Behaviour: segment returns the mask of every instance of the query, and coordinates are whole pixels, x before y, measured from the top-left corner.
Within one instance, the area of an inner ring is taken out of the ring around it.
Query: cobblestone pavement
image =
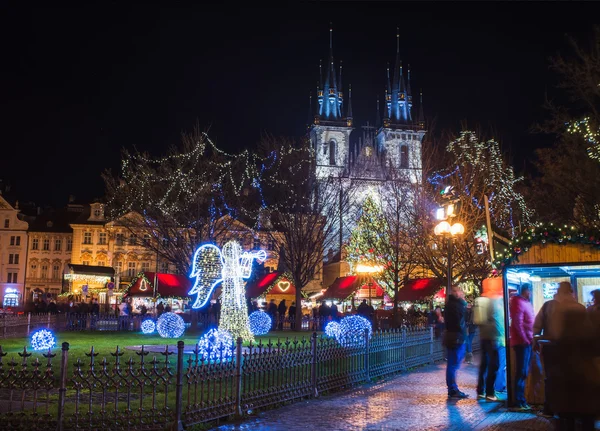
[[[458,382],[461,389],[470,395],[469,399],[448,401],[445,383],[445,362],[429,366],[376,383],[306,401],[297,402],[281,408],[263,412],[238,424],[223,425],[213,429],[217,431],[241,431],[260,430],[271,431],[338,430],[343,431],[412,430],[554,430],[554,422],[534,414],[507,412],[503,404],[476,400],[477,365],[464,365],[458,373]]]

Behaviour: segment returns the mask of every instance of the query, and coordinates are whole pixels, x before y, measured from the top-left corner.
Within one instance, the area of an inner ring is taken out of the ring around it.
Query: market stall
[[[588,306],[591,302],[591,291],[600,288],[600,235],[580,232],[573,227],[551,225],[540,225],[526,231],[512,242],[504,252],[499,254],[501,258],[496,261],[496,266],[502,269],[505,309],[505,326],[509,328],[509,300],[512,295],[516,294],[522,284],[529,283],[532,287],[532,304],[536,315],[544,303],[552,299],[561,281],[570,282],[574,290],[576,299],[582,304]],[[535,366],[528,382],[527,401],[533,404],[543,403],[543,375],[535,372]],[[514,375],[514,359],[507,355],[507,375]],[[508,383],[509,399],[513,397],[512,378]],[[506,330],[506,344],[509,345],[509,331]],[[534,361],[539,359],[533,355]]]
[[[355,309],[364,298],[376,308],[384,305],[385,301],[383,290],[375,280],[370,277],[352,275],[341,277],[336,278],[330,287],[329,286],[318,300],[324,300],[334,302],[342,305],[339,311],[348,312]]]
[[[141,272],[135,277],[134,277],[124,293],[124,298],[130,298],[133,312],[136,313],[141,313],[144,306],[148,312],[153,312],[158,304],[162,304],[165,309],[169,307],[172,312],[179,313],[183,313],[190,299],[188,293],[192,287],[191,281],[188,277],[180,275],[149,272]]]
[[[114,281],[115,272],[113,267],[72,264],[66,264],[63,276],[63,289],[58,298],[70,299],[76,302],[87,301],[93,298],[98,299],[99,304],[109,304],[114,305],[123,293],[117,289],[114,289]]]
[[[251,300],[256,300],[261,307],[263,303],[269,303],[273,298],[278,305],[281,300],[285,300],[288,306],[295,300],[296,294],[296,290],[294,285],[289,276],[282,272],[275,271],[266,274],[246,284],[246,297]]]

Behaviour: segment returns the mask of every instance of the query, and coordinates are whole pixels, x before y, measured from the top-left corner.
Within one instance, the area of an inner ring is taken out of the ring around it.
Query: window
[[[136,263],[134,262],[129,262],[128,265],[127,276],[130,277],[134,277],[136,274]]]
[[[39,250],[39,240],[38,238],[34,238],[32,241],[32,250]]]
[[[273,239],[270,239],[268,243],[268,250],[274,250],[275,248],[275,243]]]
[[[103,245],[107,244],[107,233],[105,232],[100,232],[99,235],[98,243],[99,245]]]
[[[10,245],[13,246],[17,244],[15,244],[16,242],[16,238],[15,236],[11,236],[10,239]]]
[[[9,219],[5,219],[4,224],[4,228],[7,229],[9,228],[10,224],[10,223]]]
[[[329,164],[332,165],[336,165],[336,156],[335,141],[331,141],[329,145]]]
[[[142,271],[145,272],[149,272],[150,270],[150,263],[148,262],[142,262],[141,267]]]
[[[408,150],[408,146],[404,145],[400,147],[400,168],[404,168],[405,169],[409,168],[409,161],[408,157],[409,153]]]
[[[17,283],[17,273],[13,273],[9,272],[7,275],[7,283]]]
[[[82,261],[82,265],[89,266],[90,262],[91,261]]]
[[[20,238],[22,237],[18,236],[16,237],[16,241],[15,245],[17,246],[20,246]]]
[[[163,262],[160,263],[160,272],[163,273],[167,273],[169,272],[168,268],[169,266],[168,262],[163,261]]]
[[[405,141],[406,139],[406,134],[402,134],[401,137],[401,139]]]
[[[54,248],[55,251],[61,251],[62,245],[62,240],[60,239],[55,239],[55,243]]]
[[[327,155],[327,151],[328,147],[327,144],[324,144],[323,147],[323,154],[326,155]]]
[[[90,232],[84,232],[83,244],[92,244],[92,233]]]
[[[72,251],[72,239],[70,236],[68,239],[67,237],[66,251]]]
[[[60,268],[58,264],[54,264],[53,266],[52,279],[56,279],[55,280],[60,278],[60,272],[59,270]]]
[[[48,266],[46,265],[42,265],[41,268],[41,278],[43,279],[47,279],[48,277]]]
[[[137,239],[137,238],[135,234],[131,234],[129,237],[129,245],[133,246],[136,245]]]
[[[36,278],[37,274],[37,265],[35,264],[33,264],[30,266],[31,278]]]
[[[165,248],[168,246],[169,242],[168,238],[163,238],[162,243],[162,247]]]
[[[124,244],[124,235],[121,233],[117,233],[116,236],[116,245],[119,246],[123,246]]]
[[[147,247],[150,246],[150,236],[149,234],[145,234],[143,238],[143,245]]]
[[[99,218],[101,215],[101,210],[99,208],[95,208],[93,211],[93,214],[95,218]]]
[[[121,275],[123,270],[123,263],[119,261],[120,262],[116,262],[115,269],[115,271],[117,275]]]
[[[9,254],[9,264],[13,264],[14,262],[13,263],[14,259],[14,254]]]
[[[258,250],[259,250],[261,246],[261,242],[259,238],[255,238],[253,242],[253,249]]]
[[[44,239],[43,240],[43,251],[49,251],[50,249],[50,240],[46,238]]]

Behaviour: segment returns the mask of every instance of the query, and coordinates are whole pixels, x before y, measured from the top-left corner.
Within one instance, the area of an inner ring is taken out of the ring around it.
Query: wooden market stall
[[[144,305],[148,312],[152,312],[159,303],[162,303],[164,307],[170,306],[172,312],[179,313],[184,312],[191,298],[188,293],[192,287],[192,282],[188,277],[180,275],[149,272],[141,272],[135,277],[134,277],[124,293],[124,298],[130,298],[133,312],[138,314]]]
[[[506,346],[510,345],[509,333],[508,329],[510,320],[509,309],[510,297],[517,293],[521,284],[528,283],[532,286],[532,304],[536,315],[544,303],[552,299],[562,281],[570,282],[574,290],[577,301],[586,306],[592,302],[591,291],[600,288],[600,233],[579,232],[573,227],[551,225],[540,225],[526,231],[513,241],[503,253],[496,253],[502,257],[496,261],[496,267],[502,269],[502,278],[505,310]],[[534,367],[528,380],[527,401],[533,404],[539,404],[544,402],[543,373]],[[514,359],[507,348],[507,375],[512,377],[507,382],[509,400],[513,400]],[[539,362],[534,353],[533,360]]]
[[[249,281],[246,285],[246,297],[251,300],[257,300],[259,307],[265,303],[269,303],[273,298],[278,305],[281,300],[285,300],[288,307],[295,301],[296,293],[295,287],[290,277],[283,272],[275,271],[263,275],[253,280]]]

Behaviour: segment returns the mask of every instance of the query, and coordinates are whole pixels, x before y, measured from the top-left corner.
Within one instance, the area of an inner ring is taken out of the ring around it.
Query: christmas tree
[[[373,266],[378,265],[385,266],[383,251],[385,250],[385,221],[383,217],[382,212],[373,198],[369,196],[365,201],[360,211],[360,214],[355,228],[352,233],[348,244],[346,248],[347,258],[354,271],[359,264]]]

